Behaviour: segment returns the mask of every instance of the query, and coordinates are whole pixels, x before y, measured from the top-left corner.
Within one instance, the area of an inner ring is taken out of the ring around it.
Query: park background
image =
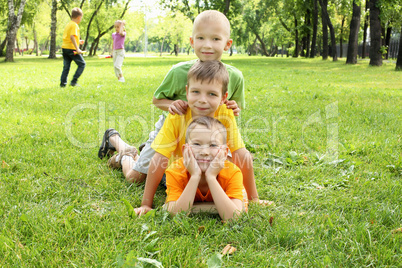
[[[111,59],[100,59],[97,55],[107,55],[110,44],[110,30],[99,39],[98,49],[85,56],[87,66],[80,80],[81,87],[60,89],[58,85],[63,64],[60,52],[61,34],[69,18],[66,11],[83,3],[84,19],[80,26],[83,39],[87,38],[87,51],[95,41],[100,29],[102,34],[121,15],[127,2],[97,2],[27,1],[16,36],[20,48],[29,48],[21,55],[13,49],[13,62],[1,62],[0,113],[0,266],[11,267],[271,267],[400,267],[402,256],[402,135],[402,95],[401,72],[396,71],[397,56],[386,55],[386,36],[390,31],[390,42],[400,39],[400,3],[396,1],[373,1],[380,4],[381,46],[375,55],[370,56],[371,50],[359,56],[358,50],[349,65],[345,56],[330,54],[325,58],[321,16],[318,20],[316,53],[311,54],[313,27],[305,27],[307,6],[311,16],[315,1],[251,1],[163,1],[168,4],[167,10],[156,1],[130,2],[123,18],[128,22],[127,33],[135,36],[126,43],[128,51],[123,68],[127,83],[118,83],[115,78]],[[98,147],[105,129],[113,127],[119,130],[124,139],[138,147],[146,138],[161,112],[152,105],[153,93],[173,64],[196,58],[188,44],[192,19],[203,9],[214,8],[224,11],[227,3],[236,50],[224,54],[222,61],[240,69],[245,77],[247,106],[237,120],[247,147],[253,154],[257,187],[261,198],[275,201],[275,207],[251,206],[249,212],[236,221],[224,223],[216,216],[204,215],[188,216],[183,213],[172,218],[160,209],[165,197],[164,188],[159,188],[154,201],[155,210],[140,218],[130,218],[125,201],[135,208],[141,204],[143,185],[126,184],[120,171],[108,169],[106,161],[97,158]],[[327,6],[338,44],[343,9],[345,41],[352,14],[353,1],[329,1]],[[56,58],[50,59],[51,3],[57,3],[57,24],[54,50]],[[363,50],[365,3],[355,1],[362,5],[361,22],[358,33],[358,44]],[[38,38],[43,33],[43,40],[38,42],[38,57],[33,49],[33,28]],[[7,24],[7,1],[2,1],[3,26]],[[237,249],[233,254],[223,254],[222,249],[228,244]],[[88,32],[89,20],[100,5],[98,11]],[[289,53],[275,53],[275,45],[279,50],[284,46]],[[305,29],[311,29],[310,42],[307,36]],[[93,26],[105,21],[105,28]],[[300,42],[296,51],[296,31]],[[393,13],[393,20],[383,14]],[[6,38],[6,25],[1,40]],[[269,56],[264,55],[263,42]],[[366,27],[369,37],[372,27]],[[148,42],[145,58],[144,44]],[[37,10],[28,7],[45,7]]]

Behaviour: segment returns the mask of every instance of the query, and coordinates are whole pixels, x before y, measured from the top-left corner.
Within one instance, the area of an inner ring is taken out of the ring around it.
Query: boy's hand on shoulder
[[[178,115],[182,115],[186,113],[188,107],[188,103],[186,101],[180,100],[174,100],[176,101],[172,102],[168,109],[169,113],[173,115],[178,114]]]
[[[199,179],[201,176],[201,170],[188,144],[186,144],[184,145],[183,154],[183,163],[187,170],[190,174],[192,178],[198,177]]]
[[[232,109],[235,116],[239,116],[240,112],[240,110],[241,110],[236,102],[237,101],[232,100],[228,100],[226,99],[224,103],[227,107],[228,109]]]
[[[141,216],[145,214],[151,210],[152,210],[152,208],[148,206],[142,205],[144,206],[138,207],[140,208],[135,208],[134,211],[137,216]]]
[[[206,178],[216,178],[219,173],[224,167],[226,158],[227,158],[226,152],[227,151],[221,148],[220,150],[215,157],[211,162],[208,168],[205,173]]]

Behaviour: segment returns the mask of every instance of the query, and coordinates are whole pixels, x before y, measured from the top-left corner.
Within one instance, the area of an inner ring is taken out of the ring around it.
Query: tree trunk
[[[7,37],[8,33],[6,33],[6,36],[2,43],[0,45],[0,57],[3,57],[3,51],[8,39]]]
[[[34,43],[34,49],[32,50],[36,49],[36,56],[39,56],[39,49],[37,40],[37,36],[36,32],[35,23],[33,25]]]
[[[266,47],[263,41],[257,32],[256,34],[255,32],[256,37],[260,43],[262,48],[262,51],[263,55],[268,57],[269,55],[267,51]]]
[[[388,26],[392,23],[390,22],[389,21],[388,25],[385,38],[385,46],[387,51],[386,51],[385,55],[385,59],[387,59],[388,61],[389,53],[390,37],[391,37],[392,27]]]
[[[340,40],[340,58],[344,57],[343,56],[343,31],[345,20],[345,16],[343,16],[342,19],[341,25]]]
[[[379,16],[380,14],[380,10],[378,6],[380,0],[370,0],[370,36],[371,40],[370,45],[370,62],[369,64],[373,66],[381,66],[382,64],[381,43],[381,25]]]
[[[50,34],[51,40],[50,39],[49,59],[55,59],[56,57],[56,40],[57,20],[57,4],[58,4],[57,0],[52,0],[51,20],[51,30]]]
[[[305,48],[306,48],[306,57],[307,59],[310,55],[310,49],[311,31],[311,14],[310,9],[307,9],[306,20],[306,21],[308,32],[307,32]]]
[[[228,16],[228,14],[230,6],[230,0],[225,0],[225,5],[223,13],[225,16]]]
[[[397,60],[396,65],[396,70],[398,71],[402,71],[402,26],[401,28],[399,44],[399,48]]]
[[[317,37],[318,19],[318,13],[317,0],[313,0],[314,2],[313,20],[313,31],[312,42],[311,47],[310,58],[314,58],[316,53],[316,45]]]
[[[91,24],[93,20],[103,3],[103,1],[101,1],[101,2],[96,9],[92,15],[88,23],[86,35],[85,41],[83,47],[82,51],[83,50],[85,51],[87,46],[89,37]]]
[[[353,3],[353,12],[351,21],[350,26],[350,32],[348,45],[347,56],[346,64],[355,64],[357,63],[358,43],[358,36],[360,27],[361,7],[356,4],[356,0],[354,0]]]
[[[325,60],[328,58],[328,27],[327,20],[324,14],[324,7],[322,1],[323,0],[318,0],[321,6],[321,10],[322,26],[322,32],[323,40],[322,45],[323,43],[323,48],[322,59]]]
[[[14,60],[14,54],[13,54],[15,46],[15,42],[18,29],[19,29],[22,17],[22,16],[26,2],[26,0],[21,0],[17,15],[15,15],[14,5],[13,0],[8,0],[8,7],[9,11],[8,22],[8,36],[7,43],[6,56],[5,61],[8,62],[13,62]]]
[[[319,0],[320,4],[322,8],[322,16],[327,22],[328,26],[330,30],[331,40],[331,44],[333,61],[337,61],[337,55],[336,46],[335,33],[334,28],[332,24],[329,16],[327,11],[328,1],[329,0]]]
[[[367,12],[369,4],[368,0],[366,0],[365,9],[364,23],[363,32],[363,37],[362,54],[362,55],[363,60],[366,56],[366,44],[368,24],[368,12]]]
[[[16,42],[17,50],[19,54],[20,56],[21,54],[21,48],[20,50],[18,40],[19,39],[15,38]]]
[[[299,49],[300,51],[299,44],[298,27],[298,21],[296,17],[296,15],[294,15],[295,31],[295,48],[294,52],[293,57],[297,58],[299,55]]]
[[[162,56],[163,49],[164,43],[166,36],[167,35],[165,35],[162,41],[160,52],[160,56]]]

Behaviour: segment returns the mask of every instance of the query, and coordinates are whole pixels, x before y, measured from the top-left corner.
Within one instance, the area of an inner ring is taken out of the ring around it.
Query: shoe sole
[[[107,129],[104,134],[101,145],[98,152],[98,156],[101,160],[102,159],[106,156],[112,156],[113,154],[116,150],[113,146],[110,146],[109,142],[109,138],[113,135],[117,134],[120,138],[120,134],[114,129]]]

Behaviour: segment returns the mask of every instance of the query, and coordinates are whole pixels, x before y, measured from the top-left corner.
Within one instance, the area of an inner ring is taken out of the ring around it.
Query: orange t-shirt
[[[177,201],[181,195],[188,183],[190,178],[190,174],[186,169],[183,163],[183,158],[180,158],[171,164],[165,172],[166,174],[166,185],[167,187],[166,192],[167,194],[166,203],[172,201]],[[243,201],[243,178],[241,170],[235,165],[226,159],[224,168],[220,172],[217,177],[218,182],[228,197],[232,199],[238,199]],[[214,202],[210,191],[208,190],[207,194],[204,196],[199,189],[197,189],[194,201],[197,202]]]

